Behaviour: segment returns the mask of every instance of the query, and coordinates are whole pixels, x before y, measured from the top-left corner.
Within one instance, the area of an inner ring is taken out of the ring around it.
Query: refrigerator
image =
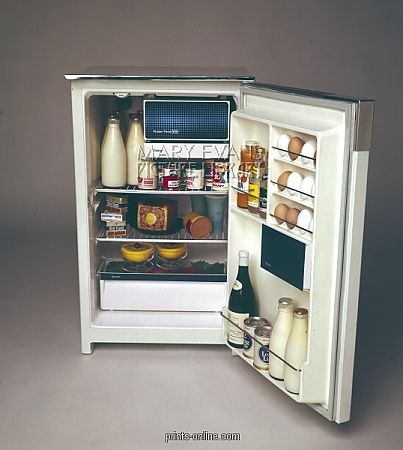
[[[332,94],[258,83],[244,69],[95,67],[65,75],[71,85],[75,172],[80,308],[82,353],[91,354],[96,343],[133,343],[226,345],[226,305],[238,271],[238,254],[241,249],[250,251],[249,272],[258,302],[260,315],[274,324],[279,297],[291,297],[296,306],[307,308],[309,314],[307,359],[300,372],[300,394],[291,394],[284,387],[284,383],[255,368],[240,350],[229,348],[228,353],[239,357],[239,364],[249,364],[251,372],[258,372],[296,402],[304,403],[331,421],[341,423],[350,420],[353,375],[368,161],[370,150],[374,102],[370,100],[341,97]],[[225,100],[232,107],[228,118],[228,138],[226,142],[175,142],[175,137],[168,142],[161,156],[161,142],[147,144],[153,158],[171,160],[179,156],[181,161],[189,157],[189,148],[194,148],[198,158],[227,162],[229,170],[229,187],[227,191],[170,191],[156,190],[140,191],[128,186],[121,188],[105,188],[100,181],[101,146],[109,112],[121,106],[121,133],[126,134],[128,112],[143,109],[146,100],[159,98],[186,101],[197,99],[207,101]],[[226,195],[224,228],[221,234],[198,240],[181,228],[170,235],[147,235],[132,229],[124,238],[106,238],[101,217],[107,195],[126,195],[131,199],[156,197],[176,201],[179,218],[192,209],[192,197]],[[107,263],[119,263],[121,246],[130,242],[149,243],[186,243],[190,260],[218,263],[224,270],[218,274],[194,276],[173,276],[161,273],[144,276],[124,273],[118,269],[107,272]],[[265,219],[237,206],[238,185],[237,174],[241,148],[247,140],[254,140],[267,150],[268,174],[267,214]],[[305,227],[290,227],[273,213],[279,203],[300,210],[308,210],[312,219]],[[306,157],[290,154],[279,144],[283,135],[313,142],[317,153]],[[278,178],[284,171],[297,172],[302,180],[309,177],[315,181],[309,194],[279,185]],[[199,150],[208,145],[208,156]]]

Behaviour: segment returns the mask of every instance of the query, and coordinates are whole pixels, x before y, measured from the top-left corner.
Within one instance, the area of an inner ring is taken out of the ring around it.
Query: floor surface
[[[388,339],[392,336],[371,327],[371,323],[364,311],[359,328],[352,420],[341,426],[328,422],[306,406],[296,404],[237,358],[233,358],[226,348],[202,346],[97,345],[92,356],[80,355],[79,311],[75,239],[49,238],[2,242],[0,297],[0,450],[160,449],[169,447],[182,448],[336,450],[340,449],[399,450],[403,448],[403,406],[402,390],[403,368],[401,346]],[[241,433],[241,442],[165,442],[165,433],[190,432]],[[389,329],[385,322],[380,329]]]

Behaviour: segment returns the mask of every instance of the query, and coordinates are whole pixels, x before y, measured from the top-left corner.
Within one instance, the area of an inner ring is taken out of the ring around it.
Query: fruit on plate
[[[147,261],[151,259],[154,253],[154,246],[150,244],[146,243],[129,243],[131,244],[126,244],[121,247],[121,252],[123,259],[130,262],[139,263]]]
[[[156,250],[159,256],[164,259],[173,260],[183,257],[187,252],[187,244],[181,244],[168,243],[164,244],[156,244]]]

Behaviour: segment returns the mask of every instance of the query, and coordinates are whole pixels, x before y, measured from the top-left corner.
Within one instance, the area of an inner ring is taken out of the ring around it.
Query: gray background
[[[402,219],[401,170],[403,166],[401,88],[403,77],[403,2],[399,1],[203,1],[49,1],[2,0],[0,20],[0,181],[2,260],[0,339],[0,443],[2,448],[119,448],[142,448],[147,445],[157,448],[165,431],[242,431],[243,441],[238,448],[291,448],[297,441],[299,448],[331,448],[402,449],[402,328],[399,314],[402,268]],[[327,423],[306,408],[293,405],[280,394],[229,357],[223,349],[132,346],[101,346],[91,358],[79,355],[78,298],[76,259],[73,164],[70,88],[62,74],[93,65],[245,66],[260,81],[376,99],[376,111],[369,174],[352,423],[339,427]],[[250,388],[258,407],[242,409],[244,397]],[[134,389],[147,384],[152,372],[156,390]],[[234,391],[243,392],[243,397],[233,400]],[[252,414],[260,407],[261,417]],[[156,423],[144,432],[153,418]]]

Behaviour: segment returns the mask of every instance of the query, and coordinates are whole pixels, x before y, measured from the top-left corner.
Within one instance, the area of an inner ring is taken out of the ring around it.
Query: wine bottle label
[[[244,340],[244,332],[237,327],[243,328],[243,323],[245,319],[249,317],[249,313],[236,313],[229,310],[228,313],[228,317],[230,321],[228,324],[228,341],[233,344],[243,346]]]
[[[259,209],[262,211],[266,211],[267,209],[267,189],[262,187],[261,186],[260,190]]]
[[[259,206],[259,199],[260,185],[256,183],[249,183],[249,191],[248,202],[248,206],[250,206],[258,208]]]

